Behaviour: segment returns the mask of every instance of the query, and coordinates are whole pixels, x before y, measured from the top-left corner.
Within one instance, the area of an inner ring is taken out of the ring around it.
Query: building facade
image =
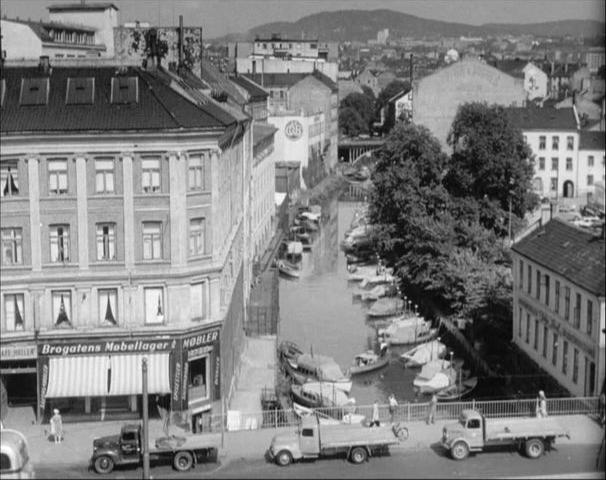
[[[580,185],[579,192],[579,196],[586,199],[587,204],[593,204],[604,205],[604,192],[606,161],[606,142],[603,131],[580,131],[579,157],[578,161]]]
[[[513,274],[513,342],[537,364],[574,396],[597,396],[604,391],[605,365],[605,257],[603,233],[598,237],[555,218],[512,246]]]
[[[33,396],[42,420],[57,406],[64,415],[78,415],[97,420],[141,411],[141,358],[148,359],[149,394],[170,396],[171,409],[183,421],[198,425],[229,400],[243,335],[244,305],[243,262],[248,202],[244,183],[250,168],[251,133],[249,123],[237,120],[209,97],[198,103],[175,88],[179,79],[166,71],[133,67],[43,67],[5,66],[2,70],[1,183],[2,270],[0,275],[2,372],[10,397]]]

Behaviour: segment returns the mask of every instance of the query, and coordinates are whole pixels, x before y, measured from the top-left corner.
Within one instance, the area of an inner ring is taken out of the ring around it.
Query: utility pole
[[[142,444],[143,470],[143,480],[146,480],[150,479],[150,465],[149,442],[149,429],[148,406],[148,386],[147,363],[147,358],[142,358],[142,396],[143,422],[142,431],[143,435]]]

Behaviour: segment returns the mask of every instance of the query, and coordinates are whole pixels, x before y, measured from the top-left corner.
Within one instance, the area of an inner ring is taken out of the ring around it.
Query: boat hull
[[[371,364],[362,366],[355,366],[350,367],[349,372],[352,375],[356,375],[365,373],[377,370],[386,366],[389,362],[389,358],[390,357],[386,356],[381,358],[375,362]]]

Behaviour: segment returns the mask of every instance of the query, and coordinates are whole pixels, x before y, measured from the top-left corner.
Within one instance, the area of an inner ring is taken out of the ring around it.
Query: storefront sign
[[[212,330],[187,337],[183,338],[183,350],[195,349],[194,348],[212,344],[218,341],[219,337],[220,327],[218,327]]]
[[[175,405],[180,399],[179,396],[180,389],[181,375],[181,362],[176,360],[175,365],[174,375],[173,396],[173,401]]]
[[[294,140],[301,138],[303,131],[303,126],[298,120],[292,120],[287,123],[285,127],[284,132],[287,138]]]
[[[143,353],[166,352],[170,351],[175,348],[176,340],[112,340],[101,342],[82,342],[67,344],[59,344],[43,343],[39,345],[38,351],[39,355],[50,356],[85,355],[98,354],[129,353]]]
[[[32,344],[13,344],[11,345],[4,345],[0,347],[0,358],[3,360],[14,360],[33,359],[37,359],[37,353],[36,346]]]

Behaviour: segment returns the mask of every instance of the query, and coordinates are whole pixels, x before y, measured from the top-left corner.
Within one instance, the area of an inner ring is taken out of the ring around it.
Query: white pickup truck
[[[396,444],[408,437],[408,430],[399,424],[391,426],[370,427],[359,424],[322,424],[316,415],[311,415],[303,418],[298,431],[274,436],[268,451],[269,457],[281,466],[286,466],[295,460],[306,458],[313,459],[328,456],[333,456],[344,453],[351,462],[357,464],[363,463],[370,456],[378,452],[384,451],[390,445]]]
[[[507,446],[516,445],[520,450],[524,449],[527,456],[534,459],[538,458],[555,443],[556,437],[569,436],[568,432],[563,429],[554,417],[538,418],[533,417],[517,418],[486,418],[477,411],[471,410],[463,410],[457,423],[447,424],[443,429],[442,444],[450,453],[454,460],[463,460],[472,452],[481,452],[485,447],[496,446]]]

